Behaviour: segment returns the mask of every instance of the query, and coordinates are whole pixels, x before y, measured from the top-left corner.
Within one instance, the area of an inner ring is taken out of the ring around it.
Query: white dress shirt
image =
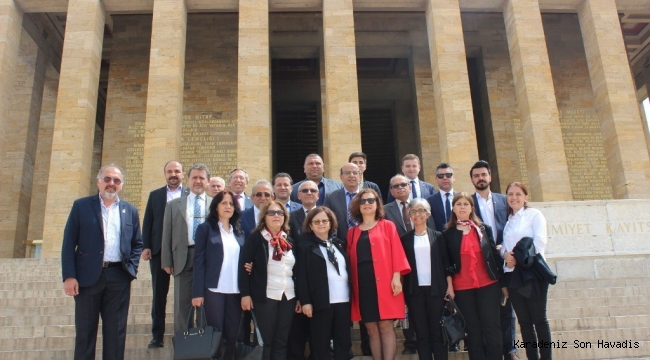
[[[421,191],[420,182],[418,177],[414,178],[416,179],[409,179],[407,178],[409,184],[413,189],[414,186],[417,197],[417,198],[421,198]],[[412,189],[411,192],[409,192],[409,201],[413,199],[412,194]],[[412,182],[413,180],[414,184],[410,182]]]
[[[532,208],[522,208],[516,213],[509,216],[509,219],[504,228],[504,234],[503,247],[501,251],[502,258],[505,253],[513,250],[517,243],[524,237],[532,237],[536,253],[540,254],[544,256],[545,249],[547,241],[547,224],[543,215],[539,210]],[[511,272],[514,268],[504,266],[504,272]]]
[[[101,195],[99,195],[103,223],[104,247],[103,261],[112,262],[117,262],[121,261],[120,245],[121,227],[121,222],[119,208],[119,198],[117,198],[115,202],[107,208]]]
[[[199,198],[199,203],[200,211],[202,218],[198,219],[202,224],[205,220],[206,216],[206,194],[204,193],[198,196],[191,192],[187,197],[186,221],[188,230],[188,245],[193,247],[194,243],[193,235],[194,213],[194,205],[195,199]]]
[[[295,264],[295,258],[292,250],[286,251],[279,261],[273,260],[273,254],[274,250],[269,241],[268,248],[269,250],[267,268],[267,288],[266,290],[267,298],[279,301],[282,300],[283,293],[285,295],[287,300],[293,299],[295,295],[294,283],[292,278],[293,272],[293,268]],[[263,229],[262,234],[269,234]],[[264,238],[268,241],[267,237]]]
[[[342,303],[349,302],[350,297],[348,281],[348,274],[346,268],[346,264],[344,256],[340,253],[339,249],[333,246],[335,256],[337,260],[340,276],[335,267],[328,259],[327,248],[323,246],[319,246],[320,249],[326,262],[328,282],[329,300],[330,304]]]
[[[259,223],[259,216],[260,210],[257,206],[253,206],[255,225],[257,226]]]
[[[223,259],[217,288],[209,288],[210,291],[225,294],[235,294],[239,293],[238,282],[238,269],[240,246],[235,237],[232,226],[230,227],[230,231],[228,232],[223,228],[223,224],[219,221],[218,223],[220,231],[223,248]]]
[[[239,204],[241,212],[245,210],[245,193],[243,192],[240,194],[235,194],[235,196],[239,195],[240,197],[241,198],[235,200],[239,203]]]
[[[483,222],[490,226],[492,230],[493,239],[496,244],[497,238],[497,233],[495,217],[494,205],[491,191],[489,192],[487,200],[482,197],[479,193],[476,193],[476,197],[478,198],[478,204],[477,204],[481,214]]]
[[[428,232],[421,236],[415,235],[414,238],[414,247],[416,267],[417,268],[418,282],[419,286],[431,286],[431,251]]]

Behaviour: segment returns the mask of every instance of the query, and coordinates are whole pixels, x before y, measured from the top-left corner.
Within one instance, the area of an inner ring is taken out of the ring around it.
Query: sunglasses
[[[376,198],[369,198],[363,199],[363,198],[359,200],[359,204],[362,205],[366,204],[366,203],[370,204],[374,204],[376,202]]]
[[[427,210],[423,209],[414,209],[409,211],[409,213],[412,215],[423,214],[427,212]]]
[[[391,189],[405,188],[410,184],[403,182],[402,183],[398,183],[398,184],[391,185]]]
[[[447,178],[449,179],[453,177],[454,174],[452,173],[445,173],[443,174],[436,174],[436,176],[438,179],[442,179],[446,177]]]
[[[118,178],[113,178],[109,176],[106,176],[102,178],[103,182],[107,183],[108,184],[112,182],[116,185],[120,185],[122,182],[122,180]]]
[[[267,216],[283,216],[286,214],[281,210],[267,210],[266,213]]]
[[[271,196],[271,194],[267,192],[258,192],[254,195],[257,197],[263,197],[270,198]]]
[[[319,192],[318,191],[317,189],[301,189],[300,192],[304,194],[310,193],[314,194]]]
[[[327,219],[320,220],[316,219],[318,220],[312,220],[312,222],[311,223],[315,225],[321,225],[319,224],[327,225],[330,221]]]

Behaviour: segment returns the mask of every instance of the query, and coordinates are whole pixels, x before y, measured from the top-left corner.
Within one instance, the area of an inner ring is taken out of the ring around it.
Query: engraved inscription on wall
[[[180,161],[188,168],[195,163],[204,163],[209,169],[212,176],[220,176],[225,177],[231,169],[237,166],[237,129],[235,112],[220,111],[210,112],[189,111],[184,113],[183,120]]]
[[[125,150],[126,152],[126,164],[124,164],[126,175],[126,186],[124,186],[122,193],[120,197],[133,204],[134,206],[139,207],[141,200],[140,194],[142,187],[142,162],[144,151],[144,121],[140,120],[135,120],[132,125],[128,126],[127,135],[132,140]]]
[[[572,191],[574,200],[612,199],[611,187],[600,127],[600,121],[594,110],[560,110],[560,119]]]
[[[513,124],[515,133],[517,150],[520,169],[521,177],[518,181],[519,181],[526,185],[529,185],[527,168],[524,145],[522,125],[521,124],[521,120],[518,118],[513,118]]]

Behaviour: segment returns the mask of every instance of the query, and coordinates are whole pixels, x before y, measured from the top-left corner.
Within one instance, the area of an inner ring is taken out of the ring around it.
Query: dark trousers
[[[411,326],[410,325],[408,329],[402,329],[403,334],[405,339],[404,344],[404,348],[415,349],[417,349],[417,340],[416,331],[418,331]],[[411,318],[410,309],[409,310],[409,323]]]
[[[502,357],[501,345],[500,308],[501,288],[499,282],[476,289],[462,290],[455,291],[455,300],[466,322],[466,331],[468,335],[465,340],[467,344],[470,360],[500,360]]]
[[[546,316],[547,298],[549,284],[545,282],[539,281],[540,296],[527,298],[520,294],[515,290],[509,291],[511,301],[521,329],[522,339],[525,342],[551,342],[551,333],[549,324]],[[546,348],[540,348],[538,353],[538,349],[530,346],[526,348],[526,355],[529,360],[548,360],[552,359],[552,350],[550,347]]]
[[[264,360],[286,360],[287,350],[287,343],[291,325],[295,310],[296,297],[288,301],[283,294],[283,299],[279,301],[266,298],[266,302],[254,302],[253,305],[258,324],[264,344],[263,357]]]
[[[310,322],[311,326],[311,348],[314,360],[330,360],[330,339],[333,339],[334,351],[334,360],[348,360],[350,356],[351,342],[351,338],[350,327],[351,323],[350,318],[350,302],[331,304],[329,308],[321,309],[313,311],[313,316]]]
[[[130,288],[132,279],[131,275],[119,266],[103,268],[99,278],[96,283],[91,286],[79,288],[79,294],[74,297],[75,303],[75,323],[76,331],[74,360],[91,360],[95,358],[95,352],[99,320],[100,314],[102,319],[102,334],[103,340],[102,359],[111,360],[123,360],[125,347],[128,311],[130,299]]]
[[[302,314],[294,314],[291,326],[288,342],[287,360],[304,360],[305,349],[308,337],[310,333],[310,319]],[[313,353],[313,346],[310,345],[310,353]],[[314,358],[310,355],[310,359]]]
[[[165,331],[165,323],[167,298],[170,282],[170,275],[165,272],[161,267],[161,253],[159,253],[151,256],[150,263],[150,270],[152,278],[152,284],[153,294],[151,315],[152,319],[152,326],[151,330],[153,339],[162,342]]]
[[[505,356],[515,351],[516,351],[514,344],[516,328],[516,324],[515,315],[510,297],[508,297],[505,306],[501,307],[500,315],[502,335],[502,354]]]
[[[410,327],[414,328],[417,335],[417,349],[420,360],[431,360],[433,355],[433,359],[438,360],[448,360],[448,355],[447,346],[443,343],[442,330],[440,324],[440,320],[445,302],[443,296],[435,296],[431,295],[431,286],[422,286],[407,297],[407,303],[409,311],[409,319]]]
[[[241,298],[239,294],[226,294],[218,293],[205,289],[204,296],[204,305],[207,323],[210,326],[216,327],[218,331],[222,332],[222,342],[224,351],[222,360],[229,360],[234,358],[234,347],[236,340],[241,314]]]

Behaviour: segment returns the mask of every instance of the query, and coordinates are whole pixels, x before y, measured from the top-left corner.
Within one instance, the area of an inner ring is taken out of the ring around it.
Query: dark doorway
[[[367,109],[361,108],[360,111],[362,150],[368,157],[368,168],[364,174],[364,179],[377,183],[381,190],[383,199],[386,199],[388,192],[388,186],[390,178],[395,174],[395,166],[394,162],[395,152],[395,141],[393,129],[394,117],[392,108]]]

